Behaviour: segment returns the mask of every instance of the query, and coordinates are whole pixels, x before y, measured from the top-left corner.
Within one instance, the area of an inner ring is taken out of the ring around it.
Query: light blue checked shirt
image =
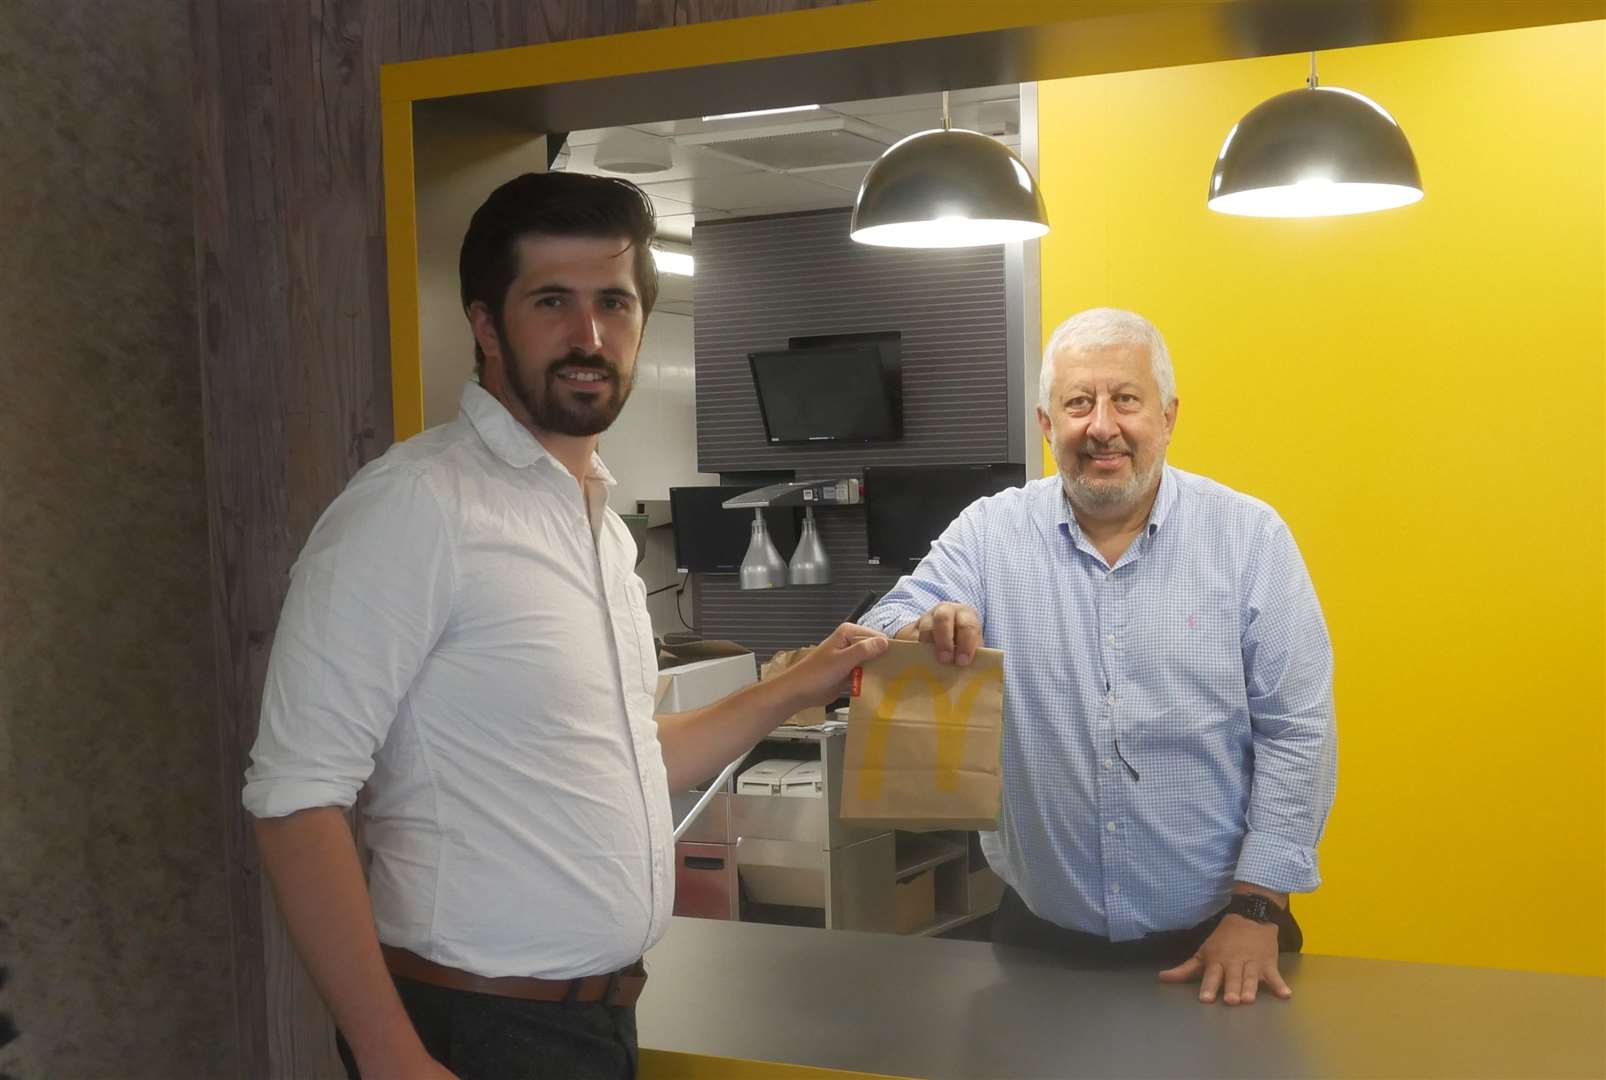
[[[1320,883],[1315,853],[1337,782],[1331,645],[1312,583],[1288,528],[1268,505],[1214,482],[1167,466],[1146,528],[1111,569],[1081,532],[1056,474],[975,502],[933,544],[930,554],[860,621],[892,634],[941,601],[968,602],[982,617],[984,644],[1005,651],[1004,795],[999,832],[981,835],[990,864],[1040,918],[1117,941],[1196,925],[1225,905],[1234,879],[1285,892],[1310,891]]]

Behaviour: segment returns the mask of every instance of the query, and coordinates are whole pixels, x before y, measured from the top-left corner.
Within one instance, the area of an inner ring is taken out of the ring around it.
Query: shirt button
[[[1112,706],[1115,702],[1115,696],[1112,692],[1106,696],[1106,703]]]
[[[1117,883],[1111,885],[1111,889],[1112,893],[1119,894],[1121,890],[1121,886]]]
[[[1105,769],[1109,769],[1113,767],[1113,763],[1111,759],[1105,758],[1102,763],[1102,767]]]
[[[1112,821],[1107,823],[1107,831],[1113,833],[1117,831],[1118,826],[1116,822]]]
[[[1112,634],[1107,635],[1107,639],[1110,644],[1115,644],[1116,640],[1116,635]]]

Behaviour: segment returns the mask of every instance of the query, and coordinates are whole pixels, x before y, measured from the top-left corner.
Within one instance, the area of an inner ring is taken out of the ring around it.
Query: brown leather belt
[[[530,977],[486,977],[430,961],[408,950],[381,944],[386,966],[393,975],[444,988],[542,1002],[571,1003],[598,1003],[618,1007],[629,1007],[636,1003],[648,978],[641,960],[613,973],[568,979],[553,980]]]

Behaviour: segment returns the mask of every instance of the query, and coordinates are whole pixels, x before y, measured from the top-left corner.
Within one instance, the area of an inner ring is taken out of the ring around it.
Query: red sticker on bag
[[[857,699],[860,696],[862,683],[862,668],[856,667],[852,670],[850,696]]]

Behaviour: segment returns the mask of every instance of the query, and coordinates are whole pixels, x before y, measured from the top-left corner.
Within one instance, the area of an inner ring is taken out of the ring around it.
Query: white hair
[[[1060,352],[1119,345],[1141,346],[1148,352],[1162,407],[1167,407],[1176,399],[1174,371],[1164,339],[1156,327],[1146,319],[1132,312],[1114,308],[1092,308],[1070,316],[1055,329],[1044,350],[1039,383],[1039,406],[1052,416],[1050,405],[1056,370],[1056,357]]]

